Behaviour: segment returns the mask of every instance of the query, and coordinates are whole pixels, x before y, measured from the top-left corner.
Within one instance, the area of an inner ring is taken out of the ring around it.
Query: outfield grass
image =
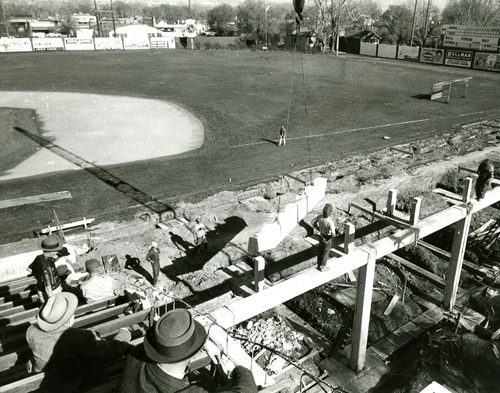
[[[0,56],[0,90],[82,92],[142,97],[165,100],[178,104],[194,114],[203,122],[205,129],[205,142],[201,150],[179,156],[108,167],[110,172],[147,194],[166,201],[193,200],[213,192],[271,179],[285,171],[304,168],[355,153],[372,151],[386,146],[420,139],[450,131],[453,125],[472,121],[500,112],[500,74],[463,69],[353,56],[336,57],[331,54],[304,55],[281,52],[161,50],[163,51],[71,52],[4,54]],[[34,178],[4,181],[0,189],[0,199],[70,190],[74,200],[30,206],[30,216],[23,221],[19,217],[25,215],[23,208],[0,211],[0,223],[27,228],[52,217],[52,208],[57,208],[64,220],[105,213],[125,212],[133,202],[125,195],[100,182],[86,171],[50,174]],[[428,92],[432,83],[466,76],[473,76],[466,99],[457,98],[460,89],[455,90],[450,105],[417,98]],[[287,149],[277,147],[268,140],[277,140],[280,123],[288,127]]]

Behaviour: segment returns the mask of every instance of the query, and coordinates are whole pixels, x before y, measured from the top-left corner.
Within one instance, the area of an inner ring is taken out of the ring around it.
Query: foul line
[[[485,113],[492,112],[497,112],[500,110],[488,110],[486,111],[482,111],[469,113],[465,113],[456,115],[442,116],[435,118],[431,118],[408,121],[372,126],[358,128],[331,132],[313,135],[309,135],[287,138],[289,140],[297,140],[309,138],[323,137],[325,136],[341,134],[373,129],[385,128],[402,125],[421,123],[453,117],[460,117]],[[250,146],[264,144],[269,142],[260,141],[246,144],[235,145],[229,146],[231,148],[245,147]]]

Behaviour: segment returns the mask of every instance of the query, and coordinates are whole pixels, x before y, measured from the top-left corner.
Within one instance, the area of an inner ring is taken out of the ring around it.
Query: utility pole
[[[339,31],[340,23],[340,15],[341,1],[343,0],[339,0],[338,8],[337,13],[337,20],[336,44],[336,56],[340,55],[339,54],[339,37],[340,29]]]
[[[423,34],[423,38],[422,47],[425,47],[427,36],[427,31],[429,15],[430,8],[431,4],[431,0],[428,0],[426,14],[425,13],[425,18]]]
[[[267,0],[266,0],[264,6],[265,4],[265,33],[266,49],[268,49],[268,25],[267,14],[270,7],[271,6],[267,5]]]
[[[336,49],[334,49],[333,38],[335,27],[334,7],[334,0],[331,0],[331,15],[332,27],[331,44],[331,50],[332,52]]]
[[[96,21],[98,32],[98,37],[102,37],[101,25],[99,24],[101,23],[99,13],[97,4],[97,0],[94,0],[95,11]]]
[[[5,25],[6,32],[6,36],[8,37],[10,36],[9,31],[7,16],[5,8],[5,5],[3,0],[0,0],[1,6],[1,10],[3,17]]]
[[[114,35],[112,36],[116,37],[116,30],[115,19],[113,7],[113,0],[110,0],[111,7],[111,11],[113,27]]]
[[[410,46],[413,46],[413,39],[415,28],[416,14],[417,4],[418,0],[415,0],[414,11],[413,16],[412,29],[410,42]]]

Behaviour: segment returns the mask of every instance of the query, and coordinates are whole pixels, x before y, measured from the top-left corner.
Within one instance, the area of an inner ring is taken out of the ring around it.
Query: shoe
[[[320,267],[317,267],[317,271],[318,270],[321,272],[328,272],[330,269],[328,267],[324,266]]]

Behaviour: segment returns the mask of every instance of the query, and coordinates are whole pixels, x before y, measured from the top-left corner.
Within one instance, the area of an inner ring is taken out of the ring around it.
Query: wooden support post
[[[389,216],[393,216],[396,206],[397,194],[397,190],[395,189],[390,189],[389,191],[387,203],[387,215]]]
[[[448,94],[447,101],[446,101],[449,105],[451,95],[452,87],[452,83],[450,83],[449,86],[448,90]]]
[[[368,258],[368,263],[359,268],[357,294],[354,318],[352,334],[352,345],[350,361],[351,368],[356,372],[360,372],[364,368],[366,355],[371,306],[373,291],[373,283],[375,275],[376,258],[375,255],[370,254]]]
[[[466,216],[466,217],[458,221],[455,225],[455,229],[449,265],[446,277],[446,281],[443,299],[443,306],[450,311],[452,311],[455,304],[456,296],[458,288],[466,246],[469,230],[472,214],[470,211]]]
[[[355,231],[355,227],[352,223],[348,222],[346,222],[344,226],[344,253],[346,254],[351,253],[354,247]]]
[[[468,177],[468,178],[465,179],[465,183],[463,191],[462,200],[465,203],[469,203],[471,198],[471,194],[472,188],[473,179]]]
[[[265,260],[263,257],[259,256],[254,259],[254,288],[255,292],[258,292],[264,290],[264,278],[265,264]]]
[[[410,221],[410,225],[414,226],[418,223],[420,210],[421,202],[421,198],[417,197],[416,197],[414,199],[413,197],[411,204]]]

